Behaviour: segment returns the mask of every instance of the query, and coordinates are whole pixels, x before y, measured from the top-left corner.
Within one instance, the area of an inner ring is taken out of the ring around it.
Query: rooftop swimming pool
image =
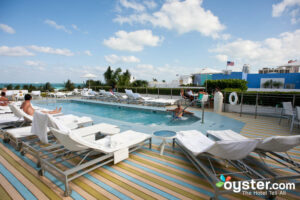
[[[172,112],[167,112],[165,108],[150,107],[146,106],[113,103],[87,100],[41,100],[39,101],[33,101],[33,105],[35,105],[49,109],[54,109],[57,107],[62,107],[62,112],[65,114],[72,114],[80,116],[90,116],[94,121],[94,123],[99,123],[103,122],[118,125],[122,131],[131,129],[134,130],[149,133],[159,130],[170,130],[174,131],[187,130],[198,130],[204,133],[208,130],[220,130],[231,129],[240,132],[245,123],[211,112],[205,112],[204,124],[201,123],[202,112],[198,111],[192,111],[194,115],[186,115],[180,120],[173,120]]]

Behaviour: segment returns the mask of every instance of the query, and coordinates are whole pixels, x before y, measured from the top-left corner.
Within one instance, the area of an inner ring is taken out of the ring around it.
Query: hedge
[[[248,89],[247,85],[247,81],[238,79],[223,79],[221,80],[206,80],[204,84],[205,85],[207,85],[207,89],[208,91],[212,91],[216,89],[216,88],[220,88],[222,90],[228,88],[233,88],[240,89],[242,91],[246,91]]]

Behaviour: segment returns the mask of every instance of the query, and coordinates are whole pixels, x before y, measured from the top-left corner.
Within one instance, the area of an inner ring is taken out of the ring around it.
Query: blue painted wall
[[[288,84],[293,84],[295,85],[295,89],[300,89],[300,73],[281,73],[261,74],[246,74],[242,72],[233,72],[229,75],[226,75],[221,73],[217,74],[207,75],[207,79],[215,80],[226,79],[243,79],[248,81],[248,88],[260,88],[260,84],[261,78],[284,78],[285,80],[285,85]],[[195,75],[194,84],[201,85],[203,85],[205,80],[206,80],[206,75],[202,75],[198,74],[199,75]]]
[[[243,77],[243,73],[241,72],[232,72],[231,74],[227,75],[222,73],[218,74],[213,74],[212,76],[212,80],[228,79],[242,79]]]
[[[260,88],[260,82],[261,78],[284,78],[285,80],[285,84],[295,84],[295,89],[300,89],[300,73],[273,73],[271,74],[248,74],[247,78],[248,84],[248,88]]]

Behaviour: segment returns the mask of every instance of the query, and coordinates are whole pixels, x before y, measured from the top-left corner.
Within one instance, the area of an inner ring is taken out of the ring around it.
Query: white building
[[[193,80],[191,75],[181,75],[179,78],[179,85],[185,85],[192,84]]]

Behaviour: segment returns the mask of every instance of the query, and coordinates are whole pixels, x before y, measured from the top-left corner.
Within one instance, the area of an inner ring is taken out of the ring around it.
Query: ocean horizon
[[[14,87],[18,85],[22,88],[24,85],[32,85],[36,87],[39,87],[45,85],[45,83],[0,83],[0,88],[8,87],[6,86],[11,84]],[[63,89],[64,87],[64,83],[50,83],[53,88],[56,89]],[[74,83],[75,87],[81,86],[84,84],[82,83]]]

